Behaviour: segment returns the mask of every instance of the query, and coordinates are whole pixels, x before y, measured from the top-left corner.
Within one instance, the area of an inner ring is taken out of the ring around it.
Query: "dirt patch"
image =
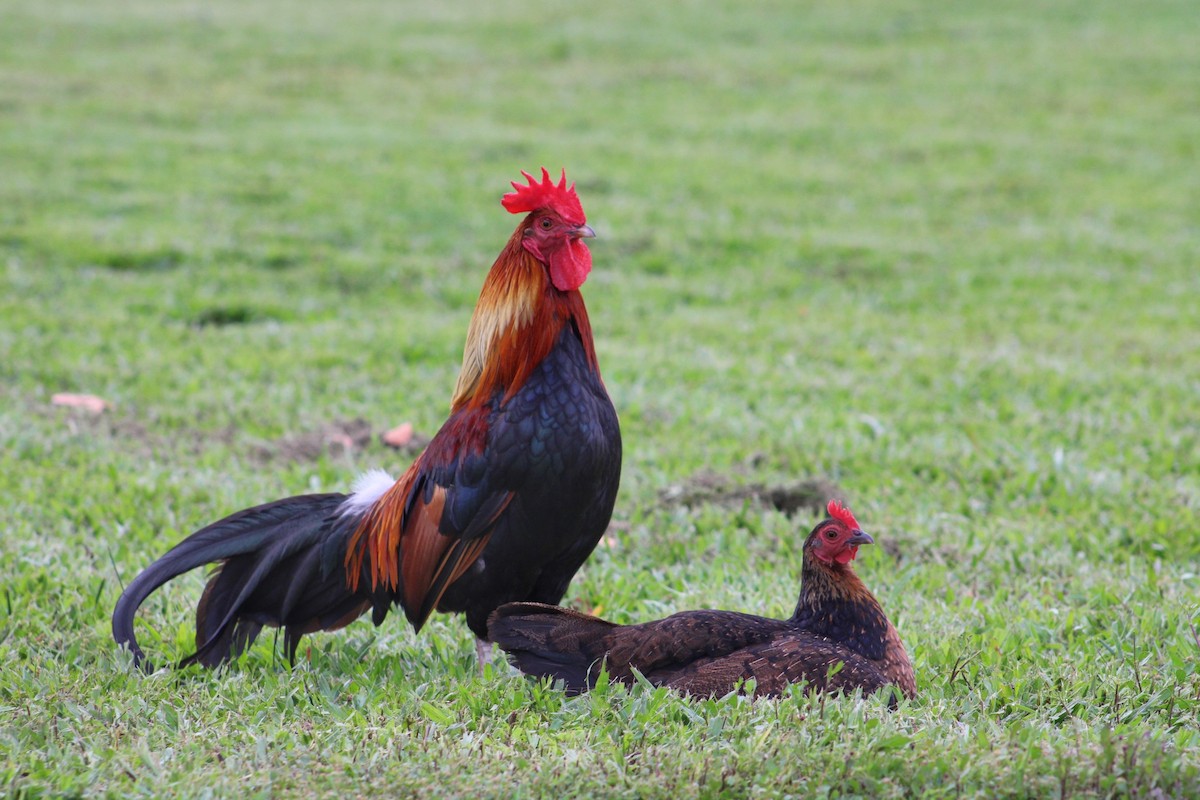
[[[34,412],[44,419],[57,421],[72,437],[79,436],[95,439],[100,438],[121,442],[123,449],[127,451],[148,454],[153,452],[159,441],[140,419],[115,414],[110,403],[98,412],[85,407],[71,407],[58,404],[38,406]]]
[[[388,444],[381,439],[386,431],[376,432],[368,422],[360,418],[327,423],[315,430],[289,435],[253,448],[254,456],[265,462],[274,460],[313,461],[325,455],[333,457],[345,457],[368,449],[377,438],[382,444]],[[427,446],[431,438],[414,431],[402,446],[386,445],[405,456],[415,457]]]
[[[372,440],[372,428],[368,422],[360,418],[351,420],[326,423],[316,430],[292,434],[267,443],[256,445],[252,448],[253,454],[257,459],[265,462],[279,459],[293,461],[314,461],[324,455],[343,457],[365,449]]]
[[[382,444],[404,455],[414,458],[422,452],[431,441],[432,437],[411,429],[411,425],[405,423],[400,426],[380,433],[379,438]],[[393,438],[397,431],[405,427],[409,428],[406,436]]]
[[[709,471],[700,471],[682,483],[669,486],[659,492],[659,500],[662,505],[671,507],[682,506],[693,508],[709,504],[723,506],[739,506],[747,504],[777,510],[790,517],[801,510],[824,515],[826,505],[831,498],[844,502],[846,496],[837,485],[824,479],[813,478],[772,485],[757,483],[738,483],[728,476]]]
[[[241,429],[233,423],[215,431],[177,430],[168,435],[162,433],[154,423],[147,424],[139,416],[127,416],[106,402],[105,406],[61,403],[38,404],[31,411],[40,417],[56,421],[71,435],[120,442],[124,451],[148,455],[175,450],[195,454],[217,445],[241,451],[260,464],[282,461],[314,461],[326,455],[337,458],[359,453],[370,448],[376,440],[405,457],[414,458],[430,443],[430,437],[411,430],[402,445],[390,444],[383,440],[384,430],[376,431],[365,419],[337,420],[323,424],[315,429],[291,434],[272,440],[246,441]]]

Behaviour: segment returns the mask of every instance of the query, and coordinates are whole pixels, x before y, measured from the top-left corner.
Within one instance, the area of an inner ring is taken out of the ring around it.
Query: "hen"
[[[296,496],[241,511],[193,533],[136,577],[119,598],[112,617],[113,638],[144,662],[134,632],[134,615],[150,593],[175,576],[208,563],[221,562],[204,590],[196,611],[196,652],[180,662],[214,666],[240,653],[265,626],[283,626],[287,656],[293,660],[303,634],[343,627],[369,609],[377,626],[395,603],[418,631],[434,610],[463,613],[476,638],[481,663],[489,651],[487,621],[492,610],[514,599],[556,604],[608,525],[618,487],[622,451],[618,419],[600,376],[589,319],[579,290],[592,266],[585,240],[593,236],[574,188],[563,175],[556,184],[544,168],[540,181],[529,175],[501,200],[508,212],[525,215],[487,275],[469,327],[462,364],[448,420],[398,481],[379,470],[364,475],[351,492]]]
[[[511,663],[527,674],[561,680],[570,694],[592,689],[602,668],[606,667],[611,680],[632,684],[635,669],[653,684],[700,696],[721,696],[735,689],[740,681],[755,680],[755,695],[778,696],[791,684],[804,681],[809,691],[874,691],[891,684],[910,697],[915,695],[914,672],[902,642],[877,601],[851,567],[860,545],[873,543],[847,508],[832,501],[827,505],[829,516],[814,528],[804,543],[800,597],[793,615],[785,621],[729,611],[701,610],[678,613],[661,620],[632,625],[619,625],[588,615],[553,606],[518,602],[500,607],[492,616],[488,628],[494,642],[507,651]]]

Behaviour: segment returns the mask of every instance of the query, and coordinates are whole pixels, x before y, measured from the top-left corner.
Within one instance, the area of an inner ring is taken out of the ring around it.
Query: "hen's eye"
[[[547,230],[551,228],[554,222],[549,218],[542,218],[540,222],[541,229]]]
[[[836,529],[831,528],[826,531],[825,535],[828,539],[832,540],[837,537],[837,533]]]

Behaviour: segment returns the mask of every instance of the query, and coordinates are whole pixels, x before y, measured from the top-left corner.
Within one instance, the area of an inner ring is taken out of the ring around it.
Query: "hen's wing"
[[[759,696],[780,696],[789,685],[803,682],[809,692],[846,692],[861,688],[864,693],[870,693],[890,683],[879,665],[836,643],[807,632],[793,632],[725,654],[697,659],[687,664],[647,672],[646,677],[655,685],[665,685],[685,693],[701,696],[720,696],[732,691],[742,681],[753,679],[756,684],[754,693]]]
[[[568,691],[581,692],[593,686],[604,662],[613,680],[632,682],[634,669],[646,675],[682,670],[695,662],[725,656],[755,644],[763,644],[790,629],[784,621],[725,611],[686,611],[661,620],[623,627],[598,618],[559,607],[533,603],[510,603],[495,611],[487,624],[491,639],[507,651],[514,664],[527,674],[564,680]]]

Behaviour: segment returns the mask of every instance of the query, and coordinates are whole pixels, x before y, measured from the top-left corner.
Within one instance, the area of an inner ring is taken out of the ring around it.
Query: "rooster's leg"
[[[479,673],[483,676],[485,664],[489,663],[492,659],[493,652],[492,643],[484,639],[476,638],[476,649]]]

